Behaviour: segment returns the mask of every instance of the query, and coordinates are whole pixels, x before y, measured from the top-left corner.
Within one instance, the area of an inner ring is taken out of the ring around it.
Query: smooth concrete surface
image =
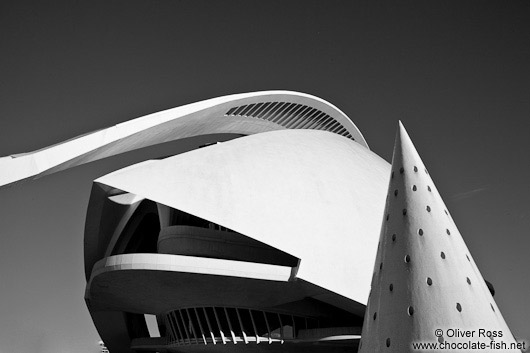
[[[288,102],[301,104],[321,110],[329,115],[343,126],[359,144],[368,147],[360,132],[344,113],[331,104],[319,98],[302,93],[286,91],[265,91],[224,96],[182,106],[141,117],[104,129],[75,138],[37,151],[4,157],[0,158],[0,187],[30,178],[36,178],[100,159],[145,147],[189,137],[218,133],[225,133],[247,135],[287,128],[278,123],[252,117],[240,116],[224,116],[231,108],[244,105],[262,102]]]
[[[99,311],[90,311],[91,316],[94,324],[97,328],[104,327],[104,330],[97,330],[106,347],[113,353],[130,353],[131,338],[130,338],[126,322],[124,313],[120,311],[107,311],[103,312]]]
[[[158,239],[158,253],[180,255],[205,257],[252,262],[293,267],[297,267],[299,259],[238,233],[190,226],[169,226],[161,229]]]
[[[361,145],[341,136],[329,132],[308,130],[284,130],[252,135],[160,160],[143,162],[106,175],[96,180],[97,184],[129,192],[185,212],[228,228],[301,259],[297,277],[361,303],[366,303],[380,228],[389,173],[389,164]],[[85,233],[85,243],[100,243],[97,233]],[[100,256],[95,252],[86,254],[87,267]],[[99,223],[87,218],[87,222]]]
[[[456,348],[438,350],[475,352],[496,351],[488,348],[491,340],[507,343],[507,347],[499,350],[521,352],[517,349],[510,350],[510,344],[515,341],[484,280],[449,213],[429,174],[405,130],[400,122],[395,144],[392,165],[392,176],[389,184],[387,200],[372,283],[372,288],[364,320],[360,353],[393,352],[414,352],[412,343],[455,343],[480,342],[487,345],[488,349]],[[454,337],[455,330],[472,333]],[[442,330],[442,338],[435,337],[435,330]],[[491,338],[487,336],[487,331],[492,332]]]
[[[301,280],[291,280],[291,268],[287,267],[234,261],[160,254],[127,254],[113,256],[98,262],[88,283],[85,297],[91,312],[102,311],[117,311],[157,314],[173,310],[177,308],[211,306],[229,307],[268,308],[278,307],[278,311],[284,305],[311,297],[327,296],[327,302],[341,308],[344,298],[325,289]],[[362,306],[348,301],[343,309],[356,314],[362,317]],[[304,307],[299,308],[303,311],[307,311]]]
[[[248,278],[276,281],[286,281],[290,278],[291,269],[290,267],[258,263],[190,256],[159,254],[123,254],[111,256],[102,260],[95,265],[92,272],[92,278],[96,277],[102,273],[110,271],[118,271],[126,269],[135,269],[191,273]]]

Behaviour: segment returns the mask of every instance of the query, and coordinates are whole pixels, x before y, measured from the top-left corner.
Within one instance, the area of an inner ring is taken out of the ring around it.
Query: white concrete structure
[[[329,103],[319,98],[301,93],[285,91],[268,91],[233,95],[215,98],[163,111],[132,120],[104,129],[77,137],[65,142],[33,152],[9,156],[0,158],[0,187],[29,178],[36,178],[96,160],[153,145],[194,136],[221,133],[248,135],[263,132],[290,128],[327,130],[345,136],[365,146],[366,142],[360,132],[342,112]]]
[[[339,323],[327,327],[352,327],[338,332],[345,345],[354,344],[361,330],[354,322],[360,320],[367,297],[379,229],[390,165],[365,147],[347,138],[323,131],[284,130],[267,132],[233,140],[160,160],[147,161],[109,174],[96,180],[89,206],[85,239],[85,257],[88,280],[87,301],[102,335],[106,324],[116,325],[108,313],[115,310],[163,315],[180,308],[202,308],[206,306],[259,309],[269,313],[307,314],[326,304],[338,311]],[[124,246],[119,243],[127,237],[126,225],[133,223],[141,204],[151,203],[159,227],[152,230],[153,251],[135,250],[133,254],[122,255]],[[203,228],[178,220],[177,212],[206,221]],[[291,344],[305,334],[310,342],[323,337],[297,331],[297,336],[283,337],[283,341]],[[150,296],[151,292],[164,293],[164,300]],[[340,315],[351,315],[351,324],[341,320]],[[124,214],[110,221],[108,214]],[[257,336],[252,327],[246,335]],[[139,287],[139,283],[148,283],[148,289]],[[196,283],[193,288],[184,284],[189,281]],[[106,338],[106,343],[112,352],[112,343]],[[242,333],[230,341],[238,342]],[[313,308],[300,310],[299,305]],[[225,233],[214,228],[231,230]],[[357,278],[353,286],[350,278]]]
[[[210,348],[218,343],[281,342],[308,350],[317,341],[327,349],[342,349],[358,342],[377,238],[381,218],[389,165],[369,150],[360,132],[340,110],[321,99],[296,92],[271,91],[221,97],[150,115],[32,153],[1,159],[7,173],[0,175],[3,185],[40,176],[109,156],[168,141],[208,134],[252,135],[167,158],[148,161],[105,175],[94,183],[87,214],[85,238],[86,301],[99,333],[112,352],[126,352],[130,350],[194,350],[192,334]],[[150,337],[143,314],[157,315],[162,338]],[[190,319],[196,326],[193,332],[184,329]],[[285,350],[285,346],[270,345],[269,350]],[[351,277],[358,278],[355,286],[348,284]],[[223,320],[234,327],[223,329]]]
[[[379,350],[381,337],[388,338],[409,296],[397,290],[401,280],[418,287],[422,274],[412,280],[399,271],[403,264],[394,258],[389,259],[388,273],[395,277],[399,305],[391,308],[377,285],[373,289],[370,303],[369,314],[375,306],[387,314],[386,327],[374,325],[365,314],[391,170],[390,165],[370,150],[358,129],[340,110],[319,98],[295,92],[271,91],[221,97],[145,116],[35,152],[0,158],[0,187],[140,148],[175,140],[213,134],[226,134],[230,141],[200,146],[189,152],[147,161],[108,174],[94,181],[87,212],[85,234],[86,303],[101,337],[111,352],[186,352],[250,350],[286,352],[340,352],[357,350],[364,316],[367,351]],[[426,270],[431,269],[446,282],[463,274],[448,272],[444,276],[433,258],[420,257],[418,246],[403,241],[403,251],[412,251],[404,266],[413,266],[416,260]],[[474,264],[468,265],[473,288],[459,303],[470,307],[475,294],[488,301],[487,290]],[[403,347],[418,330],[418,326],[404,325],[401,338],[392,339],[392,347]],[[463,242],[457,238],[454,243],[434,242],[432,246],[447,246],[456,253],[465,252]],[[439,302],[455,301],[454,292],[447,296],[439,290],[435,296]],[[412,221],[420,211],[416,203],[406,202]],[[424,231],[433,231],[447,220],[430,220]],[[377,263],[381,262],[389,245],[385,235]],[[434,198],[431,207],[443,209],[442,199]],[[501,317],[492,300],[494,313],[480,318]],[[461,259],[450,263],[453,268],[464,268]],[[415,310],[426,309],[427,302],[418,303]],[[404,157],[407,168],[420,158],[411,161]],[[431,182],[430,194],[439,196]],[[412,226],[400,218],[399,226]],[[408,198],[418,190],[402,193]],[[446,229],[458,234],[453,224]],[[406,207],[391,202],[388,207]],[[158,327],[146,327],[154,320]],[[379,281],[376,264],[375,285]]]
[[[363,325],[362,340],[360,352],[390,352],[437,351],[441,350],[478,352],[498,350],[520,352],[518,345],[503,318],[490,292],[430,176],[404,128],[400,122],[395,143],[392,164],[392,175],[389,185],[385,213],[374,270],[371,292]]]

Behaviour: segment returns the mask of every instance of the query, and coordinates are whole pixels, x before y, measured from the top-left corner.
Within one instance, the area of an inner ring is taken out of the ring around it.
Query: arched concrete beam
[[[32,152],[0,158],[0,187],[27,179],[33,179],[97,160],[154,145],[184,138],[209,134],[222,133],[249,135],[269,131],[296,128],[312,129],[333,131],[348,136],[367,148],[366,142],[360,132],[344,113],[331,104],[319,98],[302,93],[286,91],[266,91],[250,93],[238,94],[215,98],[155,113],[138,118],[104,129],[74,138],[65,142]],[[257,103],[286,102],[297,104],[296,109],[291,106],[281,114],[276,114],[269,121],[262,116]],[[317,124],[317,111],[322,112],[327,120]]]

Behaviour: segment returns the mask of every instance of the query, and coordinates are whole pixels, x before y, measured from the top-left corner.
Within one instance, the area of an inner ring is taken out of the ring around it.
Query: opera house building
[[[210,143],[198,142],[193,150],[146,161],[110,172],[94,181],[87,210],[84,243],[86,282],[85,301],[99,334],[110,352],[218,352],[241,351],[301,352],[407,352],[415,339],[443,343],[432,334],[437,324],[452,324],[459,328],[485,326],[505,331],[505,342],[513,338],[454,223],[403,127],[399,125],[392,165],[371,151],[356,125],[335,106],[317,97],[289,91],[267,91],[216,98],[156,113],[100,130],[35,152],[0,158],[1,186],[39,177],[103,158],[170,141],[186,139],[193,145],[197,136],[214,135]],[[227,137],[219,142],[220,133]]]

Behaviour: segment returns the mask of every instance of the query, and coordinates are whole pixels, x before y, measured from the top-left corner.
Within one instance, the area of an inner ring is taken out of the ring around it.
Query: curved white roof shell
[[[300,259],[297,277],[361,303],[366,303],[381,224],[390,170],[388,163],[362,145],[341,136],[326,131],[296,130],[266,132],[233,140],[160,160],[151,160],[125,168],[102,177],[95,182],[120,189],[211,221],[279,249]],[[97,238],[84,240],[98,243]]]
[[[367,147],[366,143],[361,133],[345,114],[331,104],[319,98],[302,93],[286,91],[266,91],[225,96],[186,105],[152,114],[81,136],[59,144],[29,153],[0,158],[0,187],[25,179],[38,177],[107,157],[149,146],[193,136],[220,133],[248,135],[276,130],[291,129],[312,129],[329,131],[356,141],[361,145]]]

